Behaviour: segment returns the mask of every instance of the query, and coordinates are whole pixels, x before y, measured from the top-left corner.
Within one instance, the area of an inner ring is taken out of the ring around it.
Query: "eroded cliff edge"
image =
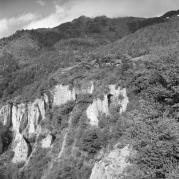
[[[74,87],[71,89],[66,85],[58,84],[52,89],[47,92],[42,93],[40,98],[37,99],[32,102],[29,102],[17,104],[13,103],[3,106],[0,111],[0,118],[3,125],[7,127],[12,133],[12,142],[10,147],[14,154],[11,160],[12,163],[19,165],[21,165],[20,170],[21,172],[26,171],[31,163],[36,152],[41,148],[48,151],[47,153],[51,158],[51,162],[49,162],[46,171],[41,172],[42,178],[48,178],[52,172],[55,162],[61,162],[68,151],[66,146],[68,142],[69,135],[73,134],[72,133],[73,124],[73,115],[75,108],[79,110],[78,107],[80,103],[80,99],[83,103],[83,112],[79,115],[86,116],[86,124],[94,128],[98,128],[100,116],[105,115],[106,117],[110,115],[111,108],[117,107],[119,113],[125,112],[128,104],[129,100],[127,96],[127,92],[125,88],[122,89],[114,84],[112,85],[106,86],[107,92],[103,94],[99,97],[94,95],[95,91],[95,82],[91,81],[87,84],[89,85]],[[57,144],[54,141],[56,137],[54,133],[47,127],[42,125],[43,122],[47,120],[47,116],[49,112],[72,101],[74,101],[75,104],[72,111],[68,116],[68,124],[64,131],[63,128],[61,132],[58,139],[62,143],[58,146],[53,146]],[[74,144],[72,149],[70,149],[70,153],[74,153],[76,149]],[[58,152],[55,154],[53,151],[55,147]],[[84,102],[85,97],[91,99]],[[94,165],[93,161],[90,166]],[[63,157],[63,151],[65,154]]]

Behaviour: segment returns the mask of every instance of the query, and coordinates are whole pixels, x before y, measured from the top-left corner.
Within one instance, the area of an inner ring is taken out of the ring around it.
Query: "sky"
[[[57,26],[62,23],[73,20],[73,19],[83,15],[90,17],[105,15],[109,17],[122,17],[126,16],[145,17],[150,17],[159,16],[166,12],[170,10],[174,10],[179,9],[179,0],[0,0],[0,38],[9,36],[18,30],[25,29],[48,28]]]

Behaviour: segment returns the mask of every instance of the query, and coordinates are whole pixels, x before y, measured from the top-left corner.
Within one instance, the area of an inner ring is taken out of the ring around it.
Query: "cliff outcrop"
[[[52,108],[57,108],[66,104],[71,101],[77,101],[75,105],[79,105],[80,100],[78,100],[78,96],[88,94],[94,100],[87,100],[86,107],[83,107],[85,111],[84,115],[88,118],[89,126],[93,126],[98,127],[98,123],[100,114],[110,115],[110,109],[113,105],[119,108],[119,114],[125,111],[127,107],[129,101],[127,95],[126,89],[122,89],[113,85],[107,86],[108,90],[108,93],[104,94],[104,98],[102,99],[94,97],[93,94],[95,91],[95,82],[89,82],[87,86],[83,86],[70,88],[69,86],[61,85],[62,84],[57,85],[47,93],[43,93],[40,98],[38,98],[32,102],[26,102],[18,104],[13,103],[3,106],[0,110],[0,117],[1,123],[9,129],[13,134],[12,142],[10,147],[14,154],[11,161],[15,164],[23,164],[24,168],[28,169],[29,162],[33,161],[33,156],[40,150],[48,151],[50,154],[54,148],[53,143],[55,139],[53,135],[50,130],[40,124],[44,121],[46,121],[46,116]],[[70,126],[67,127],[60,137],[65,136],[61,139],[62,141],[62,147],[58,156],[61,156],[62,151],[66,151],[65,147],[67,144],[73,128],[72,126],[75,116],[71,116],[69,122],[70,120]],[[56,158],[58,162],[65,156]],[[53,161],[50,166],[55,166]]]
[[[131,166],[131,164],[128,159],[130,158],[128,157],[132,157],[133,153],[134,153],[132,148],[128,145],[123,148],[119,149],[117,146],[114,150],[111,151],[98,162],[96,162],[94,167],[93,167],[90,179],[118,179],[122,178],[126,175],[125,170],[126,172],[127,168]]]

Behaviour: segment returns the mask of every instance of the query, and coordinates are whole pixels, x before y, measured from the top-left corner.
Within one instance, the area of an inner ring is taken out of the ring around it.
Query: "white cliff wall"
[[[35,134],[40,133],[41,128],[40,127],[39,122],[40,124],[40,121],[45,119],[45,101],[42,99],[36,99],[34,102],[28,105],[28,119],[29,119],[27,127],[25,133],[26,131],[26,135],[27,133],[29,138],[30,137],[34,135]]]
[[[44,94],[41,98],[37,99],[33,102],[17,104],[18,105],[12,104],[6,105],[0,109],[0,120],[4,125],[9,126],[12,124],[11,128],[14,134],[12,145],[14,153],[13,163],[14,162],[16,163],[26,161],[28,154],[28,145],[26,140],[33,139],[41,133],[40,121],[45,119],[46,107],[52,102],[52,106],[59,106],[71,100],[75,100],[78,94],[85,94],[87,93],[92,94],[94,91],[94,83],[89,81],[88,85],[83,86],[69,90],[69,86],[59,85],[55,86],[51,93],[53,100],[51,101],[48,96],[49,95]],[[109,105],[109,101],[107,93],[103,100],[99,99],[94,99],[92,104],[90,104],[86,111],[87,116],[90,120],[90,124],[94,126],[98,126],[98,120],[100,113],[105,113],[103,114],[110,115]],[[115,85],[109,85],[109,92],[112,96],[112,102],[116,102],[121,106],[120,111],[121,113],[125,111],[127,107],[128,101],[127,93],[125,87],[124,89],[116,88]],[[45,139],[42,143],[42,147],[46,148],[50,146],[49,138],[47,138],[47,142]],[[119,98],[120,95],[123,98]]]
[[[121,179],[126,175],[125,171],[127,168],[127,167],[131,166],[131,163],[129,163],[128,158],[132,156],[133,154],[132,148],[128,145],[121,149],[119,149],[117,148],[112,151],[100,161],[95,163],[95,166],[93,167],[90,179]]]
[[[67,103],[66,102],[71,100],[75,100],[75,91],[74,89],[72,90],[69,89],[69,86],[57,85],[52,92],[53,96],[53,103],[56,107],[57,106]]]
[[[20,122],[21,123],[26,112],[26,104],[20,104],[18,105],[13,105],[12,110],[12,128],[15,133],[19,133],[20,126]]]
[[[41,126],[39,125],[40,121],[45,119],[46,107],[47,106],[48,106],[51,101],[46,93],[39,99],[37,99],[33,102],[17,104],[7,105],[3,106],[0,110],[0,119],[1,123],[9,128],[11,123],[12,125],[13,137],[12,148],[14,152],[14,156],[12,160],[12,162],[17,163],[26,161],[28,156],[29,150],[26,140],[32,139],[39,135],[41,132]],[[55,106],[59,106],[71,100],[75,100],[76,99],[76,95],[83,93],[93,93],[94,87],[94,86],[93,82],[89,82],[87,86],[87,87],[82,86],[81,88],[74,88],[70,91],[69,86],[59,85],[55,86],[55,87],[51,92],[52,98],[53,96],[52,105]],[[48,137],[42,141],[42,147],[45,148],[50,147],[51,143],[49,142],[52,141],[52,136]]]
[[[74,88],[71,90],[70,91],[69,86],[61,85],[61,84],[56,86],[52,91],[51,93],[53,94],[53,105],[55,106],[59,106],[66,103],[67,102],[71,100],[75,100],[76,99],[76,95],[81,94],[85,94],[87,93],[92,94],[94,90],[94,86],[93,82],[90,82],[88,86],[87,87],[83,87],[83,86],[80,88]]]
[[[21,134],[20,133],[16,133],[15,136],[14,140],[12,145],[14,153],[14,158],[13,156],[12,162],[15,163],[25,162],[28,156],[28,152],[29,152],[28,146],[25,140]]]
[[[26,161],[26,160],[28,156],[28,145],[25,140],[24,137],[27,139],[34,137],[40,133],[40,129],[41,129],[39,124],[41,120],[45,119],[45,102],[42,97],[42,99],[37,99],[32,103],[24,103],[16,105],[13,105],[12,110],[12,129],[14,133],[14,139],[12,144],[14,153],[14,157],[12,161],[15,163]]]
[[[13,141],[12,146],[14,152],[14,156],[12,160],[12,162],[16,163],[23,162],[25,161],[28,155],[28,146],[25,140],[20,132],[20,125],[23,120],[23,118],[26,112],[26,104],[22,104],[18,105],[13,105],[12,110],[12,129],[14,133],[14,137]]]
[[[108,101],[107,96],[108,95],[105,95],[103,100],[99,99],[94,99],[92,104],[90,104],[86,111],[87,116],[90,120],[90,124],[94,126],[98,126],[98,118],[100,114],[101,113],[105,113],[103,114],[109,115]]]
[[[109,85],[109,93],[105,95],[104,94],[104,99],[102,100],[98,98],[99,99],[94,99],[92,104],[88,107],[86,112],[87,116],[90,120],[90,124],[94,126],[98,126],[98,119],[100,114],[102,113],[108,115],[110,114],[109,107],[110,105],[108,99],[108,94],[110,94],[111,96],[111,101],[112,105],[120,106],[120,113],[125,112],[127,108],[127,106],[129,102],[127,95],[126,89],[120,89],[120,87],[116,88],[116,85]]]
[[[53,139],[52,135],[48,134],[41,142],[42,149],[43,148],[50,148],[52,143]]]

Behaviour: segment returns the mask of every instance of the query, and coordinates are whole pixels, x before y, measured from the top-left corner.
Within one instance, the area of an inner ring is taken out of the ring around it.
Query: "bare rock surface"
[[[117,148],[113,150],[101,160],[98,163],[97,161],[94,167],[93,167],[90,179],[119,179],[126,175],[125,172],[125,171],[131,164],[128,160],[128,159],[132,154],[133,153],[132,148],[128,145],[121,149],[119,149]]]
[[[94,99],[92,104],[90,104],[86,112],[87,116],[90,120],[90,124],[93,126],[98,126],[98,118],[101,112],[102,113],[108,115],[110,114],[110,110],[109,109],[110,105],[117,106],[119,106],[120,110],[119,109],[120,113],[121,113],[126,111],[129,100],[127,96],[127,93],[125,87],[124,89],[120,89],[120,87],[116,88],[116,85],[109,85],[109,90],[110,90],[108,94],[104,95],[104,98],[102,99],[96,98],[98,99]]]

